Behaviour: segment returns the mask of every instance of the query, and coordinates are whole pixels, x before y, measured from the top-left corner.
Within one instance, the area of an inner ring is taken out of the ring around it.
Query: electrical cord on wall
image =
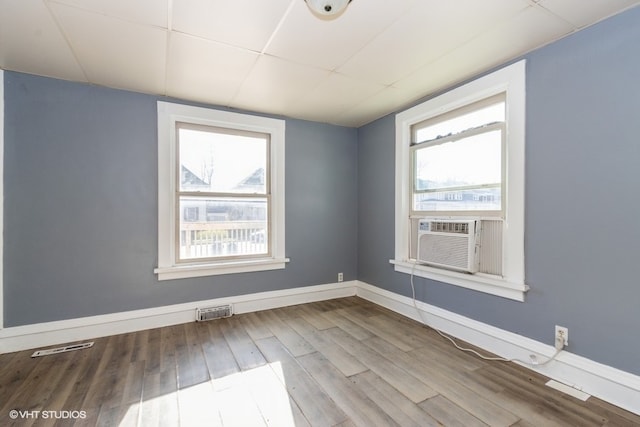
[[[462,347],[452,338],[438,329],[428,325],[426,320],[424,319],[422,310],[418,309],[415,292],[414,277],[415,267],[418,263],[413,261],[410,278],[413,305],[420,318],[422,324],[431,328],[442,337],[450,342],[457,349],[464,352],[470,353],[484,360],[490,361],[509,362],[518,362],[522,364],[533,366],[543,366],[554,360],[563,349],[564,345],[564,341],[559,341],[557,336],[555,346],[556,350],[553,355],[543,362],[538,363],[535,355],[531,355],[531,360],[527,361],[515,358],[512,359],[500,357],[485,356],[474,350],[469,348]]]

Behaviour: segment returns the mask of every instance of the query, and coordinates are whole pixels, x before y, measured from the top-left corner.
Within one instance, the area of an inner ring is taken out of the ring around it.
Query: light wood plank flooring
[[[639,417],[592,397],[586,403],[544,386],[547,379],[511,363],[489,362],[459,351],[429,328],[358,298],[352,297],[241,315],[203,323],[192,323],[97,339],[93,348],[32,359],[29,351],[0,355],[0,425],[207,426],[466,426],[640,426]],[[20,411],[16,420],[11,419],[11,410]]]

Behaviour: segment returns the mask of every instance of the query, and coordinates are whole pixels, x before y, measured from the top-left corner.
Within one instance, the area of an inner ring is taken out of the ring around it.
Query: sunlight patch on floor
[[[137,425],[139,417],[142,425],[159,420],[161,409],[177,405],[181,425],[234,426],[262,425],[271,426],[295,427],[292,406],[296,403],[291,401],[284,382],[285,377],[281,363],[276,362],[245,371],[236,373],[181,389],[176,393],[165,394],[136,403],[131,405],[123,416],[119,425],[123,427]]]

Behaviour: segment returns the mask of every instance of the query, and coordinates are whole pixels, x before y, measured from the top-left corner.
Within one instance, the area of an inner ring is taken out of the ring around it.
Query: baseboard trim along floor
[[[200,307],[233,304],[233,312],[238,314],[344,297],[355,295],[444,332],[458,339],[505,358],[527,360],[531,354],[536,354],[541,360],[554,354],[554,347],[419,301],[414,305],[412,299],[360,281],[344,282],[267,292],[118,313],[0,329],[0,353],[5,353],[49,346],[195,321],[195,310]],[[640,377],[599,363],[563,350],[554,362],[543,366],[521,365],[540,373],[573,390],[597,397],[634,413],[640,415]]]

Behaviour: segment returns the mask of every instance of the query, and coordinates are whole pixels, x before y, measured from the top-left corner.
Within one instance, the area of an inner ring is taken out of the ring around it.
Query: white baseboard
[[[358,296],[410,318],[426,324],[447,334],[505,358],[512,359],[529,360],[529,355],[536,354],[540,361],[556,353],[554,346],[539,342],[419,301],[415,302],[422,315],[417,312],[412,299],[359,281],[356,287]],[[535,366],[519,363],[524,366],[562,383],[640,415],[640,377],[565,351],[557,356],[555,361],[543,366]]]
[[[259,293],[110,314],[0,329],[0,353],[12,352],[43,347],[195,321],[195,309],[199,307],[232,304],[237,314],[356,295],[408,317],[421,322],[423,318],[427,325],[505,358],[527,360],[530,354],[536,354],[543,360],[554,353],[554,347],[492,326],[419,301],[415,303],[423,316],[418,314],[411,299],[359,281],[346,282]],[[555,380],[640,415],[640,377],[564,351],[550,364],[543,366],[523,365]]]
[[[207,300],[139,310],[58,321],[6,328],[0,330],[0,353],[5,353],[37,348],[114,335],[179,324],[195,321],[195,308],[231,304],[234,312],[238,314],[343,297],[356,295],[356,281],[339,283],[320,285]]]

